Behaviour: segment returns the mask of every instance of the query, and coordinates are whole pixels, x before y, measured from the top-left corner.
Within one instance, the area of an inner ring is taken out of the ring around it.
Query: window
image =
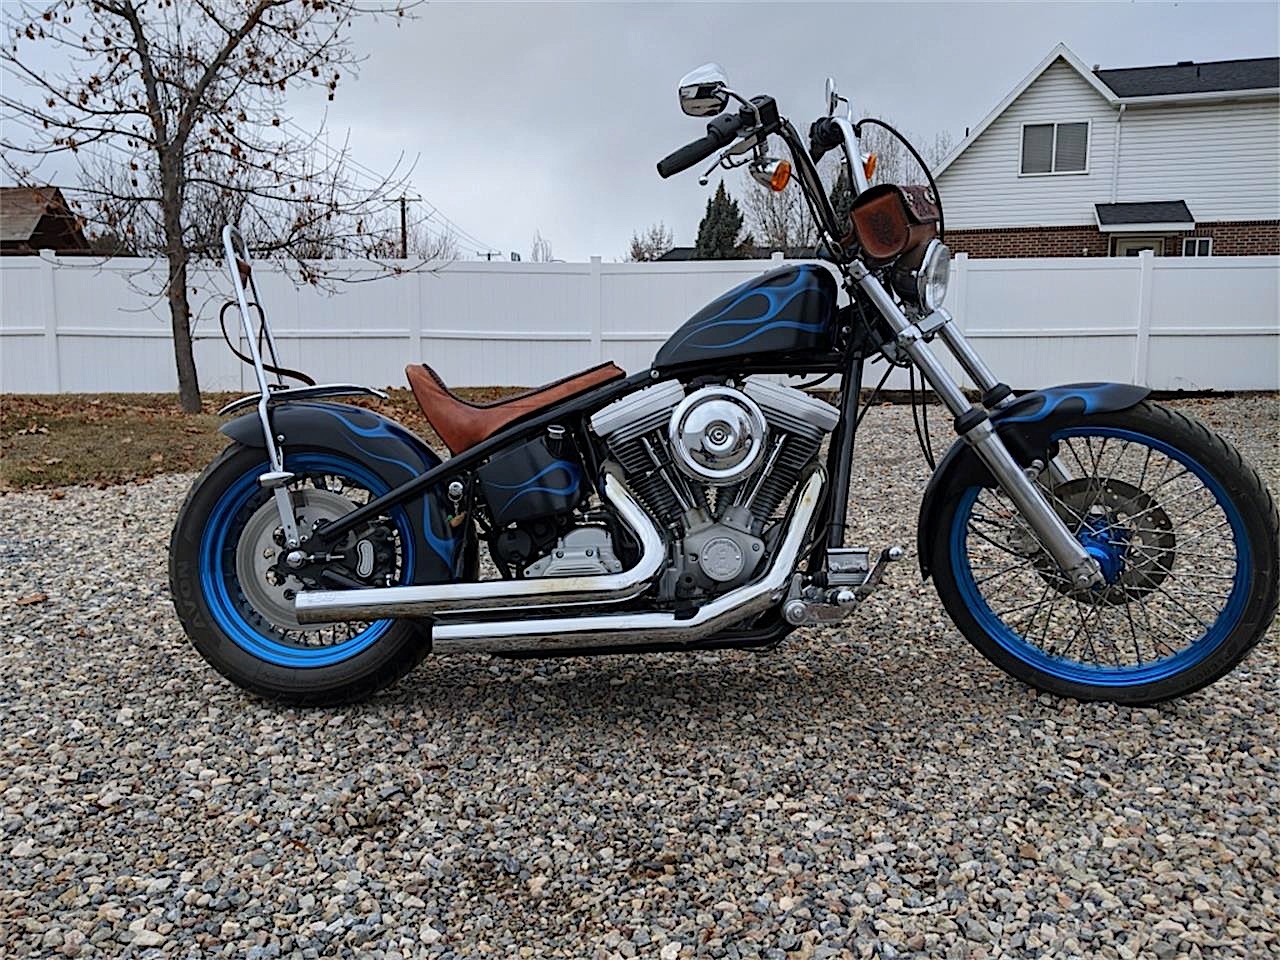
[[[1086,173],[1089,126],[1088,121],[1065,123],[1027,124],[1022,127],[1021,174]]]
[[[1153,236],[1117,236],[1114,242],[1114,256],[1123,256],[1136,257],[1145,251],[1149,251],[1155,256],[1161,256],[1164,251],[1164,238]]]
[[[1212,255],[1212,238],[1208,237],[1187,237],[1183,241],[1182,255],[1186,257],[1197,256],[1204,257]]]

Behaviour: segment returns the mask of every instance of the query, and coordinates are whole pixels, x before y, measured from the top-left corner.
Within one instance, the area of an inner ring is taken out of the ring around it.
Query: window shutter
[[[1057,125],[1056,152],[1054,167],[1055,172],[1063,172],[1082,171],[1086,169],[1088,123],[1063,123]]]
[[[1038,124],[1023,126],[1022,161],[1021,173],[1046,173],[1052,171],[1053,133],[1053,124]]]

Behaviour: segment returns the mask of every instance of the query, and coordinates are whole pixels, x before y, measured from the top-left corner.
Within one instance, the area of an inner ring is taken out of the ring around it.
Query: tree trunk
[[[182,227],[183,195],[180,172],[174,167],[174,163],[161,157],[161,170],[164,226],[168,267],[167,299],[169,304],[174,344],[180,406],[185,413],[197,413],[202,409],[197,370],[194,361],[188,297],[188,255],[184,242]]]
[[[169,268],[168,295],[175,352],[175,357],[181,409],[187,413],[198,413],[201,409],[201,398],[197,371],[194,360],[187,289],[187,258],[185,249],[179,243],[176,252],[171,242],[167,250]]]

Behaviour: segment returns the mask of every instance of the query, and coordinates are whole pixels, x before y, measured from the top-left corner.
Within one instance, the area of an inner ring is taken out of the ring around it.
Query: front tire
[[[1211,684],[1231,671],[1262,638],[1276,614],[1279,591],[1277,555],[1280,525],[1273,500],[1258,475],[1227,442],[1187,416],[1144,401],[1127,410],[1095,416],[1065,416],[1054,428],[1059,460],[1072,476],[1048,493],[1048,471],[1041,473],[1041,488],[1062,518],[1101,565],[1109,583],[1099,590],[1072,591],[1000,490],[957,484],[939,493],[945,505],[933,537],[936,588],[946,609],[963,634],[987,658],[1009,674],[1041,690],[1072,698],[1142,705],[1180,697]]]
[[[262,697],[301,706],[331,706],[364,699],[405,676],[429,652],[429,641],[411,621],[383,620],[374,623],[304,627],[291,617],[288,590],[301,586],[270,571],[261,558],[273,551],[272,497],[257,484],[257,477],[269,468],[264,451],[233,443],[197,478],[179,512],[170,543],[170,585],[176,613],[196,651],[222,675],[239,686]],[[300,478],[291,488],[295,505],[331,520],[364,499],[386,492],[386,485],[365,466],[342,455],[319,449],[290,449],[287,468]],[[384,518],[377,552],[387,577],[398,583],[410,582],[414,572],[408,518],[398,508]]]

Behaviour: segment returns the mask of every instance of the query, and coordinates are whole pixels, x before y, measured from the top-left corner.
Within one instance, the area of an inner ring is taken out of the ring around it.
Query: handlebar
[[[739,113],[720,115],[708,123],[706,135],[679,148],[657,163],[657,171],[662,178],[668,178],[687,169],[710,156],[717,150],[731,142],[743,126],[744,121]]]
[[[810,211],[824,236],[838,247],[846,229],[839,223],[816,164],[830,150],[839,148],[849,169],[850,183],[855,196],[866,190],[868,185],[860,155],[858,132],[849,120],[830,116],[820,118],[810,126],[808,149],[790,121],[780,115],[773,97],[763,95],[754,98],[736,113],[723,113],[708,122],[704,136],[675,150],[657,163],[657,172],[664,179],[686,170],[732,143],[738,135],[753,136],[762,144],[772,134],[779,134],[792,155],[794,172],[799,181]]]

